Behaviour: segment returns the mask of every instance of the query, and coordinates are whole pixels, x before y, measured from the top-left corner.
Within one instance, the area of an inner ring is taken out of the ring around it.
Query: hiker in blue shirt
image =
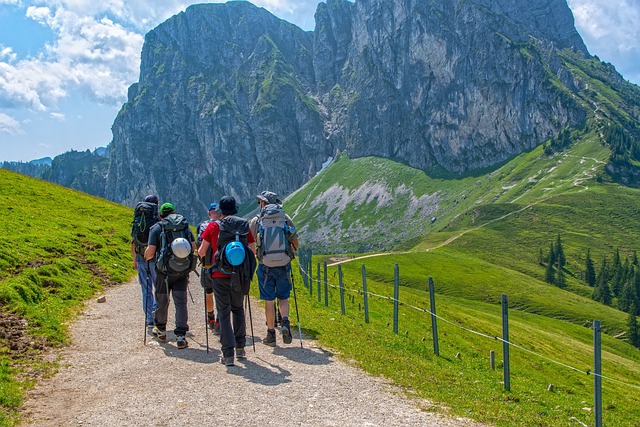
[[[144,201],[137,204],[134,213],[134,218],[132,223],[131,238],[131,249],[134,263],[133,268],[138,271],[138,280],[140,284],[142,293],[142,309],[145,314],[146,324],[149,329],[154,326],[153,313],[156,310],[157,306],[153,293],[153,288],[156,280],[155,259],[145,260],[144,253],[148,243],[149,229],[159,220],[158,209],[158,198],[154,195],[149,195],[144,198]]]

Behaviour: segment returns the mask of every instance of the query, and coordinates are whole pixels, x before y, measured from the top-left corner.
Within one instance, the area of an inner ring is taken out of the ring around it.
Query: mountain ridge
[[[572,14],[564,0],[524,1],[361,0],[354,2],[331,0],[317,5],[315,31],[306,32],[247,2],[193,5],[149,32],[145,37],[139,81],[131,86],[127,100],[114,122],[104,189],[87,189],[129,206],[149,193],[158,193],[161,199],[173,201],[189,218],[200,218],[211,200],[230,193],[248,210],[254,194],[267,188],[284,196],[301,187],[319,171],[327,160],[345,152],[352,158],[372,156],[394,159],[424,171],[440,169],[456,175],[495,166],[557,137],[561,132],[584,128],[599,107],[607,120],[620,125],[636,141],[640,139],[640,89],[623,80],[615,69],[590,56],[574,26]],[[632,160],[621,153],[618,163],[612,161],[609,173],[632,185],[640,176]]]

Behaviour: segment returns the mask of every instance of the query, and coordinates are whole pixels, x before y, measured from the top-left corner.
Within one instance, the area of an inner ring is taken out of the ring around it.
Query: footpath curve
[[[236,367],[226,367],[219,363],[220,352],[218,338],[209,334],[210,353],[206,352],[202,290],[194,274],[189,285],[196,303],[189,302],[189,349],[177,350],[173,334],[169,333],[169,343],[161,344],[148,335],[147,346],[143,345],[141,299],[139,285],[134,281],[108,289],[105,303],[90,302],[71,328],[73,345],[61,352],[60,371],[51,378],[42,380],[28,395],[23,410],[25,425],[38,426],[234,426],[238,425],[285,426],[399,426],[460,427],[481,426],[465,419],[450,418],[420,410],[419,406],[429,408],[429,402],[407,399],[402,391],[379,378],[373,378],[337,359],[332,352],[303,337],[304,348],[300,348],[296,329],[293,344],[283,345],[278,334],[278,346],[272,349],[260,342],[266,330],[263,309],[257,301],[252,301],[253,324],[256,335],[256,353],[248,342],[246,361],[236,362]],[[173,303],[170,308],[169,328],[173,325]]]

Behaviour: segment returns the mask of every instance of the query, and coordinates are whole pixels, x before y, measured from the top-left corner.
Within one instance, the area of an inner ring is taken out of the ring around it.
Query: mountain
[[[130,88],[129,99],[114,122],[113,155],[107,183],[107,198],[130,204],[150,192],[158,192],[162,199],[172,199],[187,215],[201,215],[210,197],[231,193],[242,202],[252,201],[254,193],[267,188],[284,195],[296,190],[316,173],[326,159],[344,151],[351,157],[373,156],[391,158],[424,171],[437,167],[457,174],[495,165],[557,136],[562,130],[583,128],[595,108],[584,99],[574,65],[593,62],[573,24],[572,15],[564,0],[526,1],[441,1],[373,0],[352,2],[331,0],[317,6],[315,32],[305,32],[246,2],[195,5],[165,22],[145,36],[139,82]],[[602,81],[604,85],[629,87],[611,67],[611,75]],[[634,104],[624,97],[617,102],[623,109]],[[635,126],[638,120],[637,106],[631,122]],[[630,132],[638,137],[636,126]]]
[[[209,201],[226,193],[237,197],[245,212],[253,208],[253,195],[266,188],[286,196],[312,178],[327,160],[345,152],[350,158],[372,156],[391,159],[423,171],[441,171],[459,176],[492,167],[547,142],[552,150],[568,142],[560,136],[586,131],[589,123],[598,127],[613,150],[607,173],[628,185],[638,185],[640,152],[640,89],[624,80],[611,66],[590,55],[575,28],[566,0],[455,0],[330,0],[317,6],[315,31],[306,32],[245,1],[193,5],[146,34],[138,82],[129,87],[128,99],[115,119],[104,195],[110,199],[130,206],[150,192],[173,202],[193,221],[201,218]]]

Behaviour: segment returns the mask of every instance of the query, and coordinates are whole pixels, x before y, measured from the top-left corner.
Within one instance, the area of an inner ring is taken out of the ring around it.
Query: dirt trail
[[[252,302],[253,323],[256,334],[256,354],[247,346],[248,359],[228,368],[219,363],[220,352],[217,338],[209,334],[210,352],[206,352],[202,291],[194,275],[190,287],[196,303],[189,302],[189,349],[178,350],[172,332],[169,343],[160,344],[149,336],[144,347],[139,284],[133,282],[111,288],[104,303],[90,302],[72,329],[73,344],[62,353],[61,370],[52,378],[44,380],[28,395],[24,409],[25,425],[42,426],[187,426],[215,425],[314,426],[398,426],[467,427],[476,425],[468,420],[448,418],[419,410],[418,405],[429,407],[429,402],[408,400],[401,391],[381,379],[369,377],[361,371],[336,359],[332,352],[322,348],[314,341],[303,339],[304,348],[300,348],[296,331],[292,345],[283,345],[278,334],[278,346],[270,349],[259,341],[266,331],[263,310],[257,301]],[[174,325],[171,305],[169,326]]]

